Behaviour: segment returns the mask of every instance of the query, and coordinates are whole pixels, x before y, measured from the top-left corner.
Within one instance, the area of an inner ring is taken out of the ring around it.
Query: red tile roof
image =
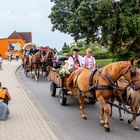
[[[32,33],[30,32],[18,32],[14,31],[11,35],[10,34],[8,38],[15,38],[13,39],[17,38],[25,40],[26,43],[32,42]]]

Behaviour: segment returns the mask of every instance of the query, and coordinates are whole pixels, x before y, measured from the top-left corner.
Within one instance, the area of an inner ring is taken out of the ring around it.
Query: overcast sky
[[[32,32],[32,42],[40,46],[49,46],[52,48],[56,48],[60,51],[61,50],[64,43],[65,41],[68,45],[73,42],[73,39],[68,35],[61,33],[58,31],[52,32],[51,29],[52,26],[49,18],[48,17],[49,13],[50,14],[53,3],[50,2],[50,0],[0,0],[0,38],[7,38],[13,31],[22,32]]]

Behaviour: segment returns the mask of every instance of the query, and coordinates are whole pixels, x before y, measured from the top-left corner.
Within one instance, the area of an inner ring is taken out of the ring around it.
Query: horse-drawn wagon
[[[61,105],[66,105],[67,101],[67,97],[70,95],[73,95],[72,92],[67,89],[67,83],[66,83],[69,76],[70,75],[66,75],[66,76],[62,78],[59,73],[60,69],[54,69],[50,70],[50,72],[48,76],[48,79],[51,80],[50,88],[50,92],[51,96],[55,97],[56,96],[57,88],[61,89],[59,91],[59,100]],[[89,103],[90,103],[94,104],[96,101],[95,99],[91,97],[87,97]]]
[[[55,96],[56,92],[56,88],[61,88],[59,94],[60,99],[60,103],[65,106],[67,99],[67,95],[69,91],[74,95],[78,96],[79,100],[80,108],[80,113],[82,118],[85,119],[87,118],[86,114],[84,110],[84,98],[87,97],[88,93],[92,93],[92,96],[96,94],[96,97],[101,107],[101,112],[99,116],[101,126],[105,126],[104,127],[107,133],[108,132],[110,131],[109,118],[109,109],[108,104],[113,94],[113,90],[115,90],[119,91],[119,86],[115,83],[122,75],[125,79],[129,84],[129,85],[134,84],[136,85],[136,82],[139,81],[138,73],[136,65],[136,62],[132,61],[122,61],[109,64],[102,68],[102,70],[97,70],[92,72],[89,70],[85,68],[81,68],[77,69],[70,74],[63,78],[61,78],[58,71],[55,71],[51,70],[49,76],[50,80],[52,80],[51,87],[50,85],[51,96]],[[136,118],[138,114],[139,116],[138,110],[133,110],[134,105],[130,104],[131,112],[125,107],[124,109],[118,106],[115,107],[117,107],[128,112],[128,113],[132,114],[133,118],[129,120],[129,123],[134,123],[134,129],[138,131],[138,127],[136,125]],[[95,98],[93,97],[92,97],[88,99],[90,99],[96,102]],[[140,93],[139,91],[134,91],[136,94],[136,92]],[[138,106],[140,102],[138,99]],[[133,86],[129,88],[133,88]]]
[[[33,73],[32,73],[34,70],[34,75],[36,82],[39,78],[40,72],[41,71],[43,75],[43,72],[45,72],[45,76],[47,77],[49,73],[51,67],[53,67],[53,58],[55,54],[55,50],[53,49],[49,49],[48,52],[46,52],[39,50],[35,50],[33,55],[29,55],[29,54],[22,59],[23,63],[22,61],[23,65],[22,63],[24,70],[24,72],[26,75],[27,78],[28,76],[29,71],[31,74],[32,79],[33,77]]]

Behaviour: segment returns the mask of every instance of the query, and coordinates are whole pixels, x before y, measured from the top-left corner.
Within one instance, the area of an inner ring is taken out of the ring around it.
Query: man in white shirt
[[[69,72],[71,72],[79,67],[81,67],[83,64],[83,57],[79,55],[79,50],[80,49],[76,48],[74,49],[73,50],[73,55],[69,57],[68,62],[68,68]]]

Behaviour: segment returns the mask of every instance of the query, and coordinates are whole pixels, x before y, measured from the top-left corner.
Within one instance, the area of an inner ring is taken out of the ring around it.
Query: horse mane
[[[109,71],[110,71],[111,74],[111,72],[114,73],[115,72],[116,73],[118,68],[122,67],[123,68],[127,68],[129,66],[130,62],[131,61],[118,61],[120,62],[115,62],[108,64],[102,68],[102,72],[105,73]]]
[[[103,69],[109,69],[117,66],[117,67],[122,65],[122,66],[126,67],[124,66],[128,65],[128,62],[130,61],[118,61],[120,62],[115,62],[108,64],[103,67]]]

